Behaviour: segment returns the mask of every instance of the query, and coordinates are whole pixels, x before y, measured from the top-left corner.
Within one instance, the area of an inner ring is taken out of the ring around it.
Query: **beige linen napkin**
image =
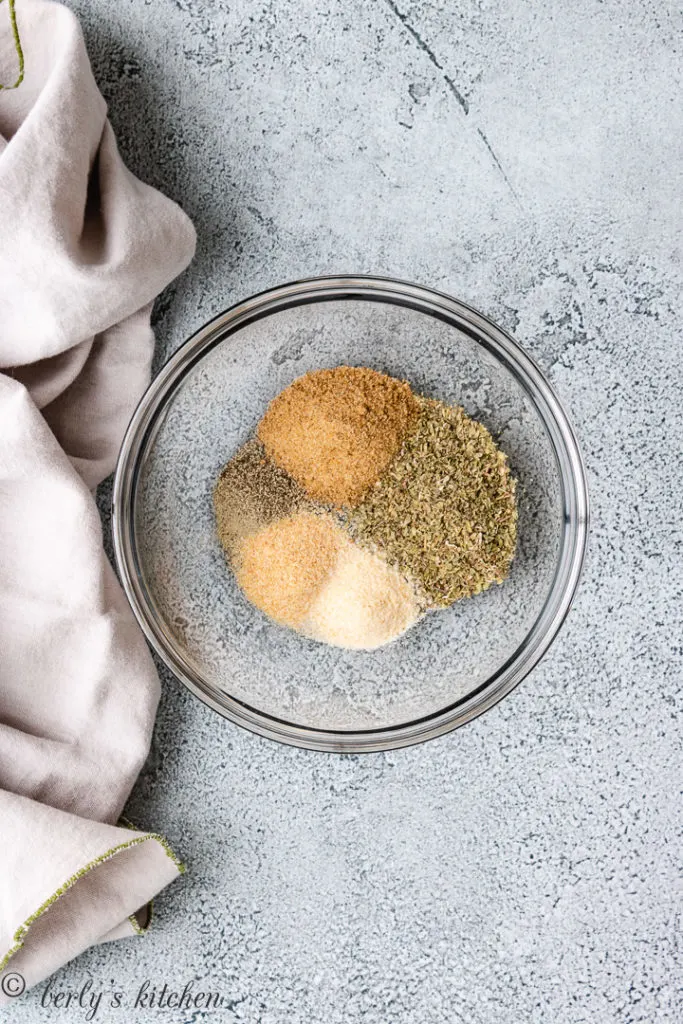
[[[116,825],[148,749],[160,689],[153,663],[102,548],[101,527],[91,490],[112,470],[125,426],[148,379],[153,342],[149,319],[153,298],[191,259],[196,241],[191,223],[177,206],[135,178],[123,165],[92,74],[78,23],[67,8],[40,0],[19,0],[16,14],[26,62],[25,81],[15,90],[0,90],[0,988],[8,974],[20,973],[29,988],[92,944],[140,931],[134,913],[182,869],[162,837]],[[17,63],[6,3],[0,6],[0,82],[14,81]]]

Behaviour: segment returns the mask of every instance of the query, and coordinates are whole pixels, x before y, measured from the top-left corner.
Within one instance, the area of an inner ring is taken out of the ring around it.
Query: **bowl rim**
[[[172,354],[140,399],[124,435],[115,471],[112,502],[112,536],[116,564],[125,594],[141,629],[157,655],[196,697],[231,721],[261,736],[306,749],[351,753],[387,750],[419,743],[454,730],[494,706],[525,678],[547,651],[565,621],[575,597],[586,554],[589,529],[589,497],[585,467],[573,427],[556,393],[535,361],[508,332],[473,307],[445,293],[407,281],[371,275],[330,275],[302,279],[264,290],[225,309],[205,323]],[[459,701],[414,721],[376,729],[341,731],[306,727],[269,715],[213,686],[180,655],[155,614],[151,600],[141,583],[134,540],[134,495],[141,456],[163,421],[162,411],[186,374],[215,345],[244,326],[276,311],[307,303],[342,299],[370,300],[408,306],[457,327],[495,355],[517,379],[537,409],[550,440],[558,463],[564,509],[564,527],[555,575],[540,614],[515,651],[484,683]]]

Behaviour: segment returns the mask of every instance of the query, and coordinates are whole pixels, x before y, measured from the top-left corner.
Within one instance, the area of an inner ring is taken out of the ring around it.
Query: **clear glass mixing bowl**
[[[113,526],[116,557],[122,582],[139,623],[158,654],[193,693],[229,719],[262,735],[303,747],[348,752],[395,748],[443,734],[485,711],[513,689],[542,657],[565,619],[579,580],[587,540],[588,500],[585,473],[573,430],[554,392],[534,362],[507,333],[472,308],[441,293],[399,281],[368,277],[325,277],[293,283],[250,298],[215,317],[176,352],[150,386],[134,414],[123,443],[115,479]],[[519,518],[517,553],[506,583],[426,617],[394,643],[372,652],[347,651],[320,644],[274,624],[245,600],[227,566],[213,525],[212,488],[221,468],[253,432],[270,399],[307,370],[344,364],[367,366],[409,381],[416,391],[459,405],[489,428],[508,457],[518,484]]]

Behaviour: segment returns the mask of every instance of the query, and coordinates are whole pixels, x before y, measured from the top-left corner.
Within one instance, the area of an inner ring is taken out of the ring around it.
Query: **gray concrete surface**
[[[164,832],[188,865],[188,873],[160,895],[149,936],[91,950],[58,973],[52,989],[123,991],[123,1009],[100,1004],[96,1021],[204,1020],[204,1015],[131,1007],[141,983],[219,991],[227,1002],[205,1019],[253,1024],[678,1024],[683,1018],[680,891],[681,507],[683,428],[680,328],[682,172],[680,18],[667,0],[546,0],[374,1],[71,0],[84,25],[93,63],[131,169],[178,199],[198,225],[196,262],[157,304],[159,363],[208,317],[242,296],[302,275],[358,271],[400,276],[450,291],[507,325],[544,366],[574,418],[587,461],[593,504],[592,548],[580,595],[562,634],[540,667],[498,708],[449,737],[401,752],[359,757],[328,756],[285,748],[241,731],[205,708],[166,673],[152,754],[127,809],[134,822]],[[43,1007],[41,985],[10,1010],[12,1024],[85,1019],[86,1010]]]

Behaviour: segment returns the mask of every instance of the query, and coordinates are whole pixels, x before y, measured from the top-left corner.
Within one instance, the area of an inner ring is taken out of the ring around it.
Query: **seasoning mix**
[[[485,427],[467,416],[463,409],[414,394],[409,384],[365,367],[341,367],[310,372],[294,381],[271,402],[257,428],[257,437],[247,442],[221,472],[213,496],[219,538],[245,596],[273,620],[320,641],[347,648],[373,649],[395,639],[425,614],[504,581],[514,555],[517,521],[515,486],[506,459]]]

